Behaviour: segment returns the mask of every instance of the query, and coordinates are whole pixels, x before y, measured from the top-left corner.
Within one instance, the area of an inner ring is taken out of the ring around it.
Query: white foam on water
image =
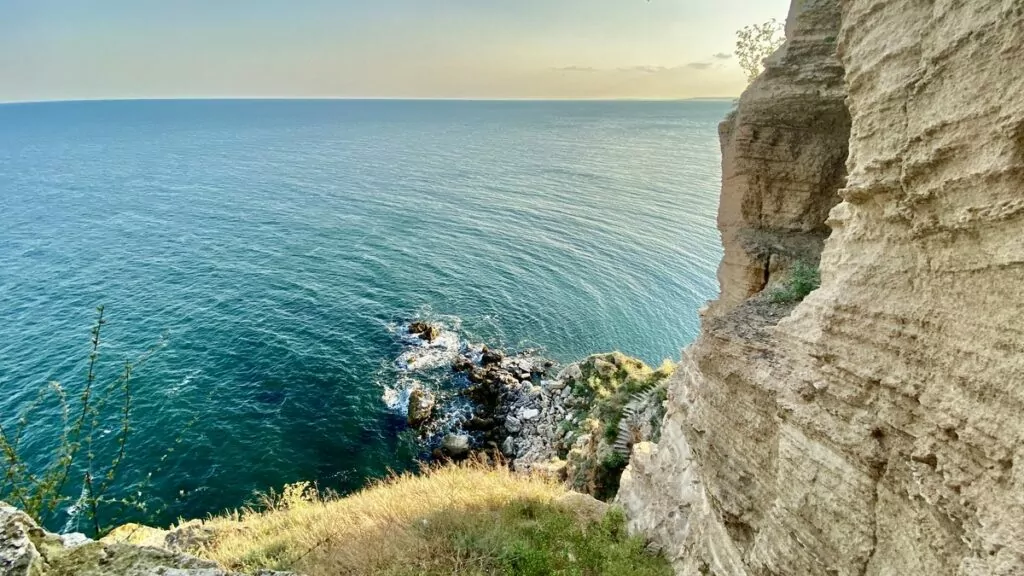
[[[378,383],[383,390],[382,400],[389,411],[407,417],[410,393],[417,389],[431,389],[437,397],[438,404],[433,417],[427,428],[421,429],[423,444],[436,444],[446,433],[460,431],[462,423],[472,417],[476,406],[472,401],[458,395],[452,386],[452,374],[448,367],[458,356],[465,356],[476,364],[481,361],[484,345],[472,344],[461,329],[461,319],[453,316],[439,316],[428,311],[416,317],[437,328],[438,336],[429,342],[409,332],[410,322],[388,322],[384,328],[402,344],[402,351],[393,362],[381,366]],[[507,368],[515,365],[520,370],[540,369],[546,360],[537,349],[527,349],[518,354],[506,357],[502,363]]]
[[[79,527],[79,520],[81,519],[82,511],[87,503],[87,490],[83,484],[82,490],[77,500],[68,506],[65,510],[68,518],[60,533],[70,533],[77,532]]]
[[[454,331],[440,326],[439,334],[433,341],[429,342],[416,335],[408,334],[408,328],[405,326],[400,329],[403,334],[399,337],[406,348],[395,361],[396,367],[402,371],[409,372],[429,370],[449,364],[457,357],[462,346],[461,337]]]
[[[412,378],[402,376],[392,386],[385,385],[382,399],[389,410],[391,410],[404,416],[407,415],[409,397],[412,391],[423,387],[422,383]]]
[[[181,391],[189,387],[193,381],[201,372],[201,370],[193,369],[188,372],[180,381],[164,389],[163,393],[167,396],[175,396],[179,395]]]

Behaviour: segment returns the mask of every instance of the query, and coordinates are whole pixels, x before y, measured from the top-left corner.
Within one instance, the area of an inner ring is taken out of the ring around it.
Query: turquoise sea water
[[[714,223],[720,174],[716,127],[730,104],[717,102],[216,101],[118,101],[0,105],[0,422],[11,426],[18,411],[46,381],[58,379],[72,392],[81,386],[95,305],[106,305],[103,376],[166,335],[166,345],[136,373],[134,422],[121,490],[153,471],[145,496],[153,522],[162,523],[241,505],[256,491],[303,479],[343,491],[361,487],[367,478],[409,466],[421,449],[405,430],[403,417],[384,402],[404,376],[394,361],[404,352],[397,328],[413,316],[442,321],[458,339],[520,349],[534,346],[560,362],[615,348],[653,363],[672,357],[697,334],[697,309],[717,292],[714,271],[721,254]],[[57,431],[56,408],[49,404],[30,430],[25,445],[37,461]]]

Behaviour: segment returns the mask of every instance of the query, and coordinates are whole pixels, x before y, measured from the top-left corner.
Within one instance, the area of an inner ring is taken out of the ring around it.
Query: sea
[[[12,436],[20,428],[19,452],[32,470],[45,470],[65,428],[61,396],[75,420],[88,378],[92,328],[104,306],[91,403],[98,413],[85,432],[99,472],[112,463],[123,434],[124,362],[132,363],[126,452],[105,497],[122,506],[105,521],[142,521],[160,525],[253,504],[264,493],[301,480],[345,494],[392,472],[415,469],[429,446],[406,426],[403,401],[410,386],[443,386],[448,361],[462,348],[482,345],[568,362],[615,349],[653,364],[678,357],[698,332],[698,309],[717,294],[715,271],[722,252],[715,222],[721,173],[717,126],[732,105],[727,101],[125,100],[0,104],[0,422]],[[56,529],[81,529],[84,464],[73,470],[65,490],[69,499],[47,521]],[[405,325],[419,318],[442,326],[442,338],[427,347],[404,337]]]

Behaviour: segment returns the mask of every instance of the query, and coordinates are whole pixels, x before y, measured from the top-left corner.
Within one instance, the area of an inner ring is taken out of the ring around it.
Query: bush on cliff
[[[247,571],[268,568],[296,571],[310,576],[333,575],[429,576],[502,574],[515,575],[671,575],[667,561],[646,552],[643,541],[625,535],[622,513],[587,497],[569,492],[551,480],[514,474],[507,470],[475,462],[432,469],[421,475],[398,475],[345,498],[324,497],[309,485],[299,485],[270,500],[266,510],[247,510],[205,522],[204,529],[214,536],[197,552],[229,569]]]
[[[770,295],[771,301],[775,303],[786,303],[802,301],[808,295],[820,286],[820,272],[818,268],[803,261],[797,261],[791,268],[789,277],[783,286],[775,289]]]

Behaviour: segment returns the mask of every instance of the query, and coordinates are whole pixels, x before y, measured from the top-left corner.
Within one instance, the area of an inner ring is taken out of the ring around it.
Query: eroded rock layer
[[[736,110],[719,126],[723,161],[723,184],[718,221],[725,251],[718,273],[722,290],[717,309],[730,308],[765,287],[772,274],[796,260],[816,262],[828,230],[825,222],[828,211],[840,201],[837,191],[844,183],[850,120],[844,100],[843,70],[836,56],[838,28],[838,0],[798,0],[793,6],[787,25],[787,42],[781,50],[768,60],[766,72],[744,93]]]
[[[827,44],[829,20],[834,24],[852,121],[847,180],[827,222],[832,231],[821,255],[822,286],[791,311],[757,293],[740,233],[730,226],[738,207],[757,206],[764,221],[796,222],[787,202],[774,200],[771,187],[738,186],[732,175],[743,144],[733,135],[756,129],[743,126],[748,100],[774,78],[770,69],[741,100],[738,113],[723,130],[724,174],[721,223],[726,252],[721,274],[722,298],[705,318],[701,338],[686,351],[670,387],[669,406],[660,444],[637,446],[619,494],[634,529],[646,531],[667,551],[681,574],[778,575],[1024,575],[1024,97],[1024,2],[1017,0],[924,1],[870,0],[796,0],[791,15],[789,45],[774,60],[792,58],[802,30],[809,30],[802,42]],[[798,192],[805,181],[826,182],[836,174],[823,166],[750,155],[747,171],[764,173],[783,190],[791,177]],[[809,69],[790,78],[809,79],[821,73],[824,94],[833,88],[830,75]],[[820,113],[794,99],[789,114],[818,118]]]

